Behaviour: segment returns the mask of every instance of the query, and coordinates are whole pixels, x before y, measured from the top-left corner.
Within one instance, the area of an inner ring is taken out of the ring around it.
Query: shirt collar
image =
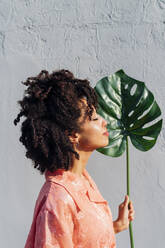
[[[83,178],[75,173],[74,173],[69,170],[59,169],[53,172],[47,171],[45,173],[45,177],[46,181],[50,181],[63,186],[70,194],[75,201],[77,205],[78,205],[80,209],[83,209],[84,204],[82,199],[84,199],[80,197],[81,192],[83,194],[87,194],[91,202],[102,202],[107,203],[107,201],[103,198],[98,189],[95,183],[91,177],[86,169],[83,170],[82,175],[85,177],[85,179]],[[86,179],[87,180],[89,184],[89,186],[84,186],[85,181],[84,180]]]

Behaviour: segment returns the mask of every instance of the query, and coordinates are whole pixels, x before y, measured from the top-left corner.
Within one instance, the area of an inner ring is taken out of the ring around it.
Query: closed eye
[[[98,118],[94,118],[96,119],[93,119],[93,121],[98,120]]]

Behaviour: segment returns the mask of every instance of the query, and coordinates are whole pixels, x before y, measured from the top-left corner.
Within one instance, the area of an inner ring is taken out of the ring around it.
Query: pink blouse
[[[45,174],[46,181],[45,182],[41,189],[36,202],[31,226],[27,240],[24,248],[116,248],[116,242],[111,211],[106,200],[101,195],[95,183],[85,168],[83,172],[83,178],[76,174],[70,171],[66,171],[63,169],[59,169],[52,173],[48,171]]]

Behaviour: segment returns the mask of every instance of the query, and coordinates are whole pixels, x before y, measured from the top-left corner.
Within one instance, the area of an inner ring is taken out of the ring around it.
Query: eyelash
[[[94,121],[99,119],[97,118],[93,119]]]

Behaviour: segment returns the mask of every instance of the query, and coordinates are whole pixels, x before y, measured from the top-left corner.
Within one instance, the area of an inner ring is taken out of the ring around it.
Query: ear
[[[72,132],[72,135],[68,135],[68,133],[66,130],[65,132],[68,136],[71,142],[71,143],[75,143],[75,144],[79,142],[79,134],[74,132]]]

